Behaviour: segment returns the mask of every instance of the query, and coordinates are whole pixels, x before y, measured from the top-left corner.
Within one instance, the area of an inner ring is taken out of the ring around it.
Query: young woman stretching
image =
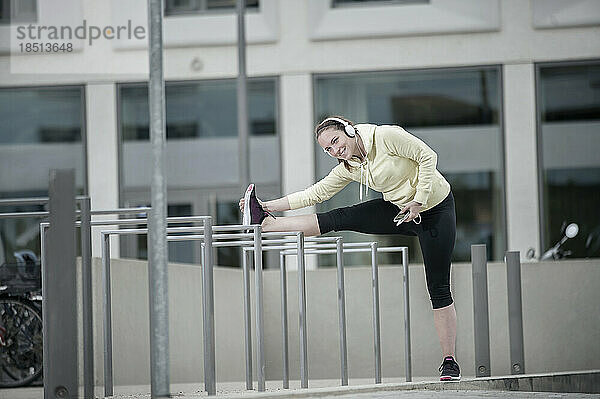
[[[428,290],[433,309],[434,322],[441,346],[443,361],[440,367],[440,380],[460,380],[460,369],[455,360],[456,314],[450,290],[450,275],[451,257],[455,243],[456,223],[454,200],[449,184],[436,168],[437,154],[423,142],[400,127],[388,125],[359,124],[355,125],[343,117],[329,117],[319,123],[315,130],[316,139],[325,152],[338,159],[338,165],[324,178],[307,189],[274,200],[261,202],[256,198],[254,184],[250,185],[239,204],[244,216],[244,224],[261,224],[264,232],[303,231],[308,237],[335,231],[346,230],[372,234],[398,234],[418,237],[423,256]],[[376,199],[322,213],[288,217],[268,217],[271,212],[284,211],[306,207],[326,201],[352,181],[359,181],[359,199],[371,188],[383,194],[383,199]]]

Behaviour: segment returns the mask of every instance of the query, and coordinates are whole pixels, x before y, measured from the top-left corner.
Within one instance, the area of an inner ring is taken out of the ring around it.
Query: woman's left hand
[[[422,204],[419,203],[415,201],[412,201],[406,205],[402,208],[401,209],[401,213],[409,212],[410,213],[408,218],[407,218],[405,222],[409,222],[413,220],[417,217],[419,216],[419,214],[423,208]]]

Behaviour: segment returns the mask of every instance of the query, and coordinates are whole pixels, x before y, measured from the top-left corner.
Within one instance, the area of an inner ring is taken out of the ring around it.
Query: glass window
[[[232,80],[197,82],[168,82],[165,87],[166,103],[166,127],[168,140],[191,138],[230,137],[237,137],[237,124],[236,81]],[[142,140],[149,140],[148,94],[146,84],[121,85],[121,129],[123,140],[127,141]],[[249,80],[248,87],[248,101],[250,124],[250,134],[256,136],[276,134],[275,117],[275,80]]]
[[[554,245],[562,237],[564,225],[573,222],[579,224],[579,234],[565,243],[563,247],[572,252],[572,257],[600,257],[600,212],[598,205],[600,198],[600,100],[600,61],[586,63],[551,65],[540,64],[537,68],[538,78],[539,130],[542,170],[541,182],[542,206],[542,246],[544,250]]]
[[[179,15],[184,14],[196,14],[216,11],[235,12],[237,0],[165,0],[165,16]],[[259,0],[246,0],[246,9],[257,9],[259,4]]]
[[[542,122],[579,121],[592,121],[600,119],[600,65],[593,65],[540,67],[539,72],[540,76],[541,112]]]
[[[166,167],[168,197],[169,203],[179,203],[192,204],[188,214],[199,215],[212,215],[218,223],[240,223],[240,218],[237,203],[242,194],[239,186],[237,104],[236,79],[227,79],[214,81],[166,82],[166,118],[167,134]],[[131,206],[147,203],[150,198],[151,175],[153,167],[151,145],[149,141],[147,84],[119,84],[119,122],[121,138],[120,186],[122,206]],[[277,80],[273,78],[253,78],[248,81],[248,98],[250,133],[249,142],[250,176],[252,182],[256,183],[262,198],[273,198],[280,195],[280,147],[277,129]],[[223,249],[216,252],[218,265],[239,265],[240,258],[234,252]],[[122,252],[131,257],[136,257],[139,251],[135,245],[128,243]],[[200,261],[197,245],[194,254],[195,263]]]
[[[37,18],[37,0],[0,0],[0,24],[20,23],[27,22],[36,22]]]
[[[83,89],[79,87],[67,88],[19,89],[0,89],[0,116],[2,120],[0,127],[0,145],[30,145],[46,143],[81,143],[82,135],[82,117],[83,113],[82,104]]]
[[[0,3],[0,24],[10,24],[11,17],[10,8],[10,4],[11,0],[1,0]]]
[[[0,198],[44,197],[48,195],[49,170],[75,168],[76,189],[79,194],[84,193],[85,182],[84,113],[84,88],[80,86],[66,87],[28,88],[0,88],[0,168]],[[7,260],[11,260],[15,250],[30,249],[39,255],[39,219],[8,219],[0,221],[0,252],[5,254]],[[27,207],[1,207],[0,212],[37,211],[44,210],[40,205]]]
[[[166,164],[169,188],[184,188],[237,186],[239,182],[237,123],[237,107],[235,79],[214,81],[188,82],[170,82],[166,84],[167,159]],[[257,184],[280,184],[280,154],[276,123],[276,80],[272,78],[249,79],[248,88],[248,98],[250,133],[250,179]],[[147,84],[125,84],[119,86],[120,100],[119,112],[122,146],[121,185],[125,189],[150,187],[152,164],[148,127]]]
[[[167,245],[168,247],[168,261],[182,263],[194,263],[194,241],[189,241],[179,242],[173,241],[169,241]],[[134,256],[139,259],[148,260],[148,237],[145,233],[133,236],[124,235],[120,237],[122,245],[129,246],[135,246]],[[191,204],[168,204],[167,209],[167,217],[192,216],[192,208]],[[192,226],[192,223],[181,223],[176,227],[187,227]],[[122,255],[126,258],[131,249],[128,247]],[[147,228],[146,224],[136,226],[136,228]],[[139,206],[151,206],[147,203]],[[178,235],[178,233],[169,233],[169,235]],[[186,234],[182,232],[180,235]]]
[[[237,224],[241,222],[241,214],[237,202],[218,202],[217,207],[217,219],[216,221],[218,225]],[[236,266],[240,265],[241,256],[241,249],[234,247],[225,247],[223,248],[218,248],[215,263],[220,266]]]
[[[379,5],[414,4],[426,4],[430,3],[430,0],[332,0],[333,7],[347,6],[352,5],[369,5],[374,4]]]
[[[505,239],[503,152],[501,127],[500,73],[497,67],[478,68],[324,75],[315,77],[315,114],[319,121],[329,115],[343,115],[357,123],[390,124],[400,125],[428,144],[438,155],[438,168],[450,183],[456,200],[457,222],[457,238],[453,261],[470,261],[470,244],[487,243],[489,259],[501,260],[506,246]],[[337,195],[316,208],[323,211],[358,203],[358,184],[352,183]],[[380,245],[409,245],[411,261],[422,261],[417,238],[397,236],[377,236]],[[315,142],[317,180],[326,175],[338,162],[324,154]],[[374,237],[355,233],[343,233],[347,239],[371,241]],[[399,255],[382,254],[382,263],[400,261]],[[369,259],[367,255],[355,257],[354,263],[368,264]],[[334,264],[334,258],[322,260],[320,264]],[[380,198],[381,194],[371,191],[368,198]]]

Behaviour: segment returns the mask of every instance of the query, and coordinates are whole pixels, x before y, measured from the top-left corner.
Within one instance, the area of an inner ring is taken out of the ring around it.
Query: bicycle
[[[0,340],[0,388],[24,386],[30,384],[41,376],[43,361],[43,329],[41,309],[41,270],[40,263],[34,253],[30,251],[15,252],[16,263],[6,263],[0,266],[0,322],[1,332],[3,336]]]

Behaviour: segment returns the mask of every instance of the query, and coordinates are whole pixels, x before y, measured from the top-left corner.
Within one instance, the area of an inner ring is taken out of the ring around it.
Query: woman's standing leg
[[[434,323],[439,339],[442,351],[443,357],[451,356],[455,357],[456,326],[457,324],[454,303],[443,308],[433,310],[434,318]]]
[[[418,234],[425,264],[427,284],[433,308],[434,323],[439,339],[443,356],[455,356],[456,326],[456,313],[450,290],[450,269],[452,252],[454,248],[456,229],[454,202],[451,193],[448,198],[436,207],[422,215],[422,231]]]

